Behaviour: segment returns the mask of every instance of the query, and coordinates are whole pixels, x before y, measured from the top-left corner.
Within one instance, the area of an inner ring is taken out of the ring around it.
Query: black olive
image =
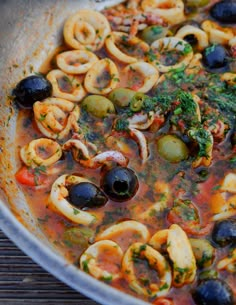
[[[80,182],[82,183],[72,185],[72,186],[69,190],[69,198],[68,198],[72,205],[76,207],[81,209],[99,207],[105,205],[108,200],[104,192],[95,185],[91,183],[87,182]]]
[[[236,241],[236,219],[227,219],[215,223],[212,233],[212,240],[217,244],[223,247]]]
[[[233,293],[231,289],[224,281],[217,279],[207,279],[209,280],[202,281],[198,287],[193,291],[192,295],[194,300],[197,305],[233,305]]]
[[[213,5],[210,11],[210,15],[219,22],[231,24],[230,23],[236,24],[236,1],[234,0],[224,0],[226,1],[221,1]]]
[[[202,59],[206,69],[209,72],[216,73],[220,73],[224,72],[229,71],[229,63],[227,57],[227,52],[225,48],[223,46],[214,44],[205,49],[203,52],[203,59]]]
[[[130,199],[134,196],[138,189],[139,184],[138,183],[138,179],[134,172],[131,169],[119,166],[117,166],[106,172],[103,177],[101,182],[101,186],[104,191],[111,200],[122,202]]]
[[[18,83],[13,91],[13,96],[15,96],[16,101],[21,107],[26,108],[32,108],[34,102],[43,100],[44,99],[50,96],[52,92],[52,86],[50,82],[45,78],[43,76],[37,75],[32,75],[23,79]]]

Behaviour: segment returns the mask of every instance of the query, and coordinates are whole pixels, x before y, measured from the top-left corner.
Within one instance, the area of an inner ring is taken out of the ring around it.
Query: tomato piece
[[[37,170],[29,168],[25,166],[23,166],[16,172],[15,177],[18,183],[30,186],[35,186],[43,184],[46,178],[46,176],[42,174]]]

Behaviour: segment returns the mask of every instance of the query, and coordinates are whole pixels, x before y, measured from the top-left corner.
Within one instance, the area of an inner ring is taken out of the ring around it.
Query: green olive
[[[126,88],[116,88],[110,93],[108,97],[116,106],[121,107],[127,107],[129,104],[132,98],[135,94],[136,92],[133,90]]]
[[[137,112],[141,110],[145,99],[147,97],[144,93],[138,92],[132,97],[130,104],[130,108],[133,112]]]
[[[214,258],[215,251],[214,249],[208,241],[204,239],[198,239],[190,238],[189,240],[192,247],[193,252],[196,259],[197,264],[199,268],[203,268],[211,266],[213,262]]]
[[[167,27],[163,27],[159,25],[153,25],[145,28],[141,33],[140,38],[146,42],[146,43],[150,44],[156,40],[157,40],[166,36],[168,31],[168,29]]]
[[[173,135],[166,135],[157,140],[157,149],[159,153],[164,159],[174,163],[188,158],[188,153],[189,153],[188,149],[186,145],[182,140],[177,137]]]
[[[188,5],[190,7],[197,7],[195,8],[199,7],[202,7],[208,5],[210,1],[208,0],[186,0],[185,3],[186,1],[186,5]]]
[[[82,107],[89,113],[95,116],[95,117],[102,118],[107,116],[112,113],[115,113],[115,108],[112,102],[108,99],[102,96],[98,95],[90,95],[85,98],[82,103]]]

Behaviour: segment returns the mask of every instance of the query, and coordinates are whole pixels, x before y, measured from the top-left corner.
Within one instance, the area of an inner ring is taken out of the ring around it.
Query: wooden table
[[[40,267],[21,251],[0,231],[0,305],[11,305],[28,304],[33,305],[38,304],[65,305],[69,304],[86,305],[100,305],[97,303],[89,299],[65,285]]]

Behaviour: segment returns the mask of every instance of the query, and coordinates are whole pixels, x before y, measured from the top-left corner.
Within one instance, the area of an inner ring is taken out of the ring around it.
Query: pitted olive
[[[226,219],[221,221],[220,221],[215,224],[212,233],[212,240],[217,244],[223,247],[236,241],[236,219]]]
[[[210,11],[210,15],[215,19],[220,22],[225,23],[231,23],[236,24],[236,2],[233,0],[225,0],[216,3],[213,5]]]
[[[134,196],[138,189],[139,183],[138,184],[138,179],[136,175],[133,170],[130,169],[125,167],[118,166],[113,168],[104,174],[104,175],[101,182],[101,186],[104,191],[109,198],[115,201],[119,201],[120,202],[125,201],[130,199]]]
[[[233,305],[233,293],[231,289],[224,281],[217,279],[209,279],[201,282],[199,286],[194,290],[192,295],[194,300],[197,305]]]
[[[71,204],[78,208],[82,209],[98,207],[105,205],[108,199],[101,189],[100,189],[94,184],[87,182],[81,182],[81,183],[73,185],[69,190],[69,200]]]
[[[33,107],[33,103],[37,101],[40,101],[50,96],[51,96],[52,90],[52,86],[50,82],[45,78],[43,76],[37,75],[32,75],[23,79],[18,83],[13,91],[13,95],[15,96],[16,100],[16,101],[21,107],[26,108],[31,108]]]
[[[214,44],[205,49],[203,52],[203,59],[202,59],[207,71],[214,73],[220,73],[224,72],[229,71],[229,65],[227,53],[226,49],[223,46]]]

